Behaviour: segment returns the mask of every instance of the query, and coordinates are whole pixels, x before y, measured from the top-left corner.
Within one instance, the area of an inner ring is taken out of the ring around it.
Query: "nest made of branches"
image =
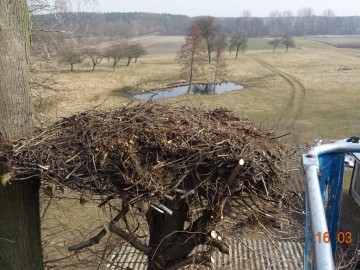
[[[165,200],[182,200],[186,198],[190,207],[211,209],[220,215],[228,214],[241,222],[249,219],[256,220],[263,218],[277,222],[276,216],[287,200],[286,181],[289,175],[286,167],[284,147],[277,141],[276,136],[272,131],[262,129],[248,120],[239,118],[227,109],[206,110],[198,108],[167,106],[154,103],[147,103],[141,105],[106,111],[89,111],[65,118],[47,129],[39,131],[30,139],[17,142],[1,154],[2,165],[6,167],[15,181],[37,176],[44,181],[51,181],[78,191],[82,191],[114,197],[119,197],[133,205],[139,204],[158,205]]]

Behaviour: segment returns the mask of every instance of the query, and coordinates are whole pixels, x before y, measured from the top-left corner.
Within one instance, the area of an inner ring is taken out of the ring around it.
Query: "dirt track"
[[[275,124],[275,129],[279,131],[284,134],[289,132],[292,136],[295,143],[298,142],[299,134],[302,130],[296,129],[296,123],[298,119],[301,115],[303,111],[305,103],[306,90],[303,84],[296,78],[292,75],[282,71],[260,58],[253,55],[248,55],[255,60],[264,67],[278,75],[286,81],[290,85],[291,89],[291,95],[285,107],[280,113],[278,118]]]

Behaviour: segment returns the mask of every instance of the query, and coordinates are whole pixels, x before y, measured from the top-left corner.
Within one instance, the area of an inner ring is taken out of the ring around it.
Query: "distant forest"
[[[122,13],[118,12],[108,13],[95,13],[82,12],[78,13],[65,13],[34,15],[32,19],[34,29],[45,29],[67,31],[71,31],[94,37],[105,37],[111,40],[115,39],[135,36],[152,34],[165,35],[186,35],[189,27],[194,18],[183,15],[144,13]],[[305,7],[294,15],[288,11],[284,12],[272,11],[268,17],[252,17],[249,12],[244,12],[243,16],[235,18],[233,17],[224,17],[216,18],[216,22],[220,32],[226,35],[237,35],[246,33],[246,37],[259,37],[268,36],[270,37],[281,36],[285,27],[287,32],[291,32],[292,36],[317,35],[349,35],[360,34],[360,16],[337,16],[330,10],[325,11],[320,17],[313,14],[311,9]]]

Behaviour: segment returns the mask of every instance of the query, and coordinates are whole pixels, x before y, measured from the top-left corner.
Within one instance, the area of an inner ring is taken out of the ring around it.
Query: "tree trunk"
[[[208,55],[208,60],[210,64],[211,62],[211,49],[209,41],[207,41]]]
[[[73,63],[69,64],[71,65],[71,71],[73,71]]]
[[[133,58],[128,58],[127,65],[128,66],[129,66],[132,59]]]
[[[240,48],[240,45],[238,45],[236,49],[236,54],[235,59],[239,58],[238,57],[238,53]]]
[[[0,269],[13,270],[17,270],[32,269],[36,270],[43,269],[42,254],[40,232],[39,197],[39,191],[40,181],[30,180],[17,181],[15,180],[6,186],[0,185],[0,211],[1,215],[0,226]]]
[[[32,117],[31,96],[29,84],[29,54],[31,33],[30,28],[30,20],[26,0],[16,0],[12,1],[2,1],[0,5],[0,90],[0,143],[17,140],[31,135],[32,129]],[[0,269],[15,270],[31,269],[36,270],[43,269],[40,228],[39,201],[39,182],[30,180],[19,181],[15,180],[3,186],[0,181]],[[0,167],[0,177],[8,173]]]
[[[16,140],[27,136],[32,129],[32,116],[31,97],[29,85],[29,66],[28,68],[30,39],[29,18],[24,15],[28,14],[26,0],[18,1],[2,1],[0,5],[0,92],[0,142],[3,140]]]
[[[187,241],[181,241],[182,236],[181,235],[184,230],[184,226],[188,210],[188,206],[184,202],[180,202],[176,205],[172,201],[167,201],[163,204],[173,211],[172,216],[166,213],[162,214],[152,208],[147,212],[146,216],[149,227],[150,233],[149,245],[155,251],[148,255],[148,270],[158,270],[165,269],[180,260],[188,256],[196,245],[196,242],[192,241],[197,237],[193,237]],[[189,235],[187,238],[191,238]]]

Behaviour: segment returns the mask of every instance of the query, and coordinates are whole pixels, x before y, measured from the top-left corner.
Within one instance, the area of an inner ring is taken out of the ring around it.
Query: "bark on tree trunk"
[[[21,181],[14,181],[10,184],[4,186],[0,184],[0,211],[1,215],[0,226],[0,269],[13,270],[36,269],[34,270],[43,269],[42,254],[40,232],[39,199],[39,188],[40,184],[38,180],[25,180]]]
[[[211,41],[207,41],[208,55],[208,60],[210,64],[211,62],[211,50],[210,43],[209,42]]]
[[[192,47],[191,56],[190,69],[189,84],[188,88],[187,93],[190,93],[191,88],[192,84],[193,76],[193,72],[194,60],[195,50],[194,46]]]
[[[21,138],[27,136],[32,129],[32,115],[31,98],[29,86],[29,70],[28,66],[29,56],[30,34],[30,28],[27,6],[26,0],[2,1],[0,5],[0,92],[0,141],[5,139],[10,140],[16,140]]]
[[[189,245],[184,244],[180,239],[181,238],[180,234],[184,231],[184,226],[188,210],[188,206],[183,202],[176,205],[172,201],[167,201],[163,204],[174,212],[172,215],[165,213],[163,214],[153,209],[149,210],[146,215],[150,231],[150,235],[149,246],[152,247],[153,251],[148,257],[148,270],[156,270],[165,269],[181,258],[185,258],[192,250],[194,245],[193,241],[189,240]]]
[[[193,262],[192,258],[188,256],[194,249],[198,245],[207,243],[224,253],[229,255],[229,246],[218,240],[210,240],[207,234],[213,215],[212,211],[205,212],[185,229],[184,225],[187,218],[188,206],[184,201],[177,201],[176,203],[168,201],[164,205],[173,211],[172,215],[163,214],[152,209],[148,211],[146,216],[150,231],[150,236],[149,245],[152,249],[152,251],[148,256],[148,270],[177,269],[177,265],[187,262],[185,265]],[[198,264],[203,264],[201,260]]]
[[[241,46],[237,46],[235,59],[239,58],[238,57],[238,54],[240,47]]]
[[[0,108],[0,142],[12,141],[32,135],[32,117],[31,96],[29,84],[29,68],[28,64],[31,33],[30,28],[30,19],[26,0],[17,0],[13,1],[2,1],[0,5]],[[25,180],[23,181],[13,181],[5,185],[0,182],[0,269],[15,270],[31,269],[38,270],[43,269],[40,227],[39,202],[39,180]],[[3,168],[0,168],[0,177],[7,173]]]

